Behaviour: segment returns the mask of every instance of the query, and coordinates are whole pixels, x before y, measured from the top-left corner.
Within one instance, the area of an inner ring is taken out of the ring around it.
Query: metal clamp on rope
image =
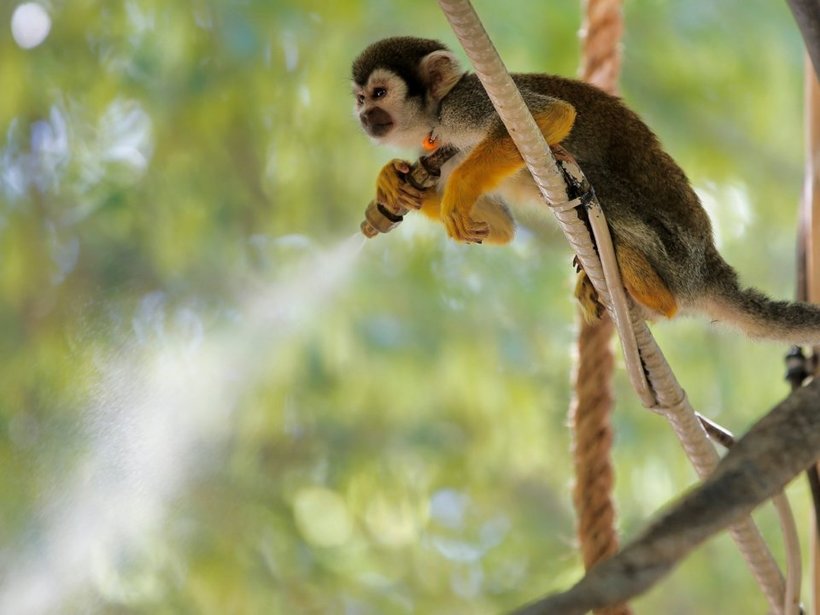
[[[563,212],[580,207],[587,209],[595,199],[595,194],[592,186],[583,173],[574,157],[562,145],[552,145],[551,149],[559,170],[564,180],[568,201],[552,205],[551,208],[558,212]]]
[[[595,199],[595,192],[590,185],[589,189],[579,196],[570,200],[560,203],[554,204],[550,204],[550,207],[557,212],[563,212],[580,207],[587,209]]]
[[[687,412],[690,407],[687,394],[684,390],[681,390],[681,398],[671,403],[661,403],[659,400],[657,404],[645,406],[651,411],[662,416],[672,416],[678,414]]]

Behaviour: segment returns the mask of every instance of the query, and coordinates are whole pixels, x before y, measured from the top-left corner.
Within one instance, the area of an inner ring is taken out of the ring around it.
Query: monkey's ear
[[[449,50],[438,50],[428,54],[422,58],[419,68],[422,77],[433,100],[438,101],[446,95],[463,75],[458,61]]]

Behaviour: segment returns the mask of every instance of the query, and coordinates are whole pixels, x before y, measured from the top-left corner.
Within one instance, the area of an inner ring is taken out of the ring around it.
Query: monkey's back
[[[694,297],[715,258],[720,259],[714,247],[710,222],[682,169],[662,148],[656,136],[643,121],[618,98],[584,82],[546,74],[514,74],[514,79],[531,111],[536,114],[549,103],[545,96],[560,99],[574,105],[577,115],[571,133],[562,144],[575,156],[594,188],[612,229],[615,240],[625,242],[642,251],[677,295]],[[473,140],[477,134],[486,134],[497,116],[477,77],[468,73],[442,101],[441,116],[443,124],[457,115],[448,113],[448,105],[458,110],[459,132]]]

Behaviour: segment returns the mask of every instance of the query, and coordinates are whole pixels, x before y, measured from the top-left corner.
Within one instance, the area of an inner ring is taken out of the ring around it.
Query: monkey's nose
[[[374,107],[360,114],[360,120],[365,130],[373,136],[382,136],[389,131],[393,124],[392,118],[387,112],[380,108]]]

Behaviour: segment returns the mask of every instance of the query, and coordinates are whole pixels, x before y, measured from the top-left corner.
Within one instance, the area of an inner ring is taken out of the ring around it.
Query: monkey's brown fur
[[[515,74],[514,79],[549,144],[561,143],[577,160],[595,190],[610,226],[624,283],[630,295],[650,313],[671,317],[682,310],[705,312],[714,320],[731,322],[750,335],[798,343],[820,343],[820,309],[807,304],[771,300],[755,290],[740,288],[735,271],[722,259],[714,244],[710,221],[683,171],[660,145],[654,134],[621,100],[583,82],[545,74]],[[385,165],[377,180],[378,189],[442,222],[453,239],[504,243],[513,236],[514,224],[505,204],[541,197],[476,75],[462,72],[453,54],[438,41],[406,37],[381,40],[366,48],[353,64],[354,91],[362,127],[376,142],[405,147],[418,147],[426,137],[455,146],[465,153],[443,175],[443,193],[421,193],[406,188],[396,162]],[[576,293],[590,318],[598,312],[594,294],[582,271]]]

